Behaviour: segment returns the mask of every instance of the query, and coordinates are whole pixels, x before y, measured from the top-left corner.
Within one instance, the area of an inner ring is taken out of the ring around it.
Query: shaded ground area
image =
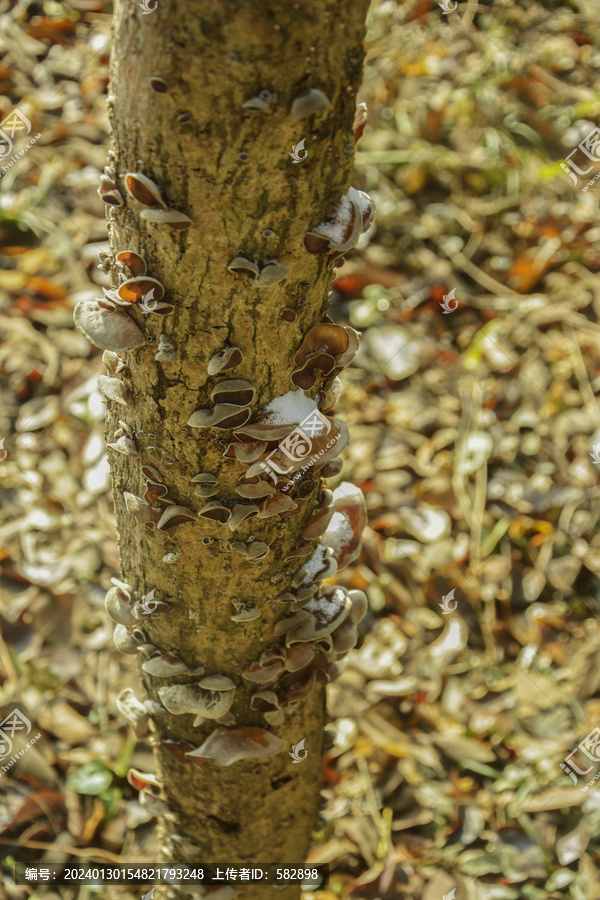
[[[314,897],[440,900],[454,889],[456,900],[595,900],[600,897],[600,782],[591,783],[600,766],[600,492],[599,243],[597,122],[600,114],[600,27],[595,2],[446,2],[449,12],[429,0],[376,3],[370,15],[364,88],[370,118],[357,155],[357,184],[377,200],[377,222],[338,274],[331,313],[363,331],[362,350],[347,373],[339,412],[352,428],[342,478],[362,486],[371,515],[360,562],[338,576],[342,584],[367,591],[371,608],[342,675],[329,690],[331,748],[324,762],[323,813],[308,861],[332,866],[330,885]],[[133,660],[116,652],[102,600],[118,565],[103,435],[103,404],[94,382],[104,370],[97,352],[72,328],[72,309],[79,298],[97,296],[106,276],[96,265],[106,240],[104,209],[95,192],[108,148],[105,110],[110,9],[98,0],[6,4],[0,23],[0,111],[3,119],[17,107],[33,126],[29,136],[17,131],[12,156],[41,135],[0,177],[0,657],[2,717],[18,707],[42,736],[0,779],[0,856],[6,897],[85,898],[111,890],[11,888],[10,860],[40,865],[45,858],[154,861],[153,823],[125,778],[129,765],[147,771],[153,763],[147,744],[135,742],[114,706],[117,693],[137,680]],[[568,157],[577,167],[571,176],[558,165]]]

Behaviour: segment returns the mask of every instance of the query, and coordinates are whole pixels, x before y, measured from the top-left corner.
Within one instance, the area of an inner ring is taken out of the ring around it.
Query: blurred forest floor
[[[375,197],[377,222],[338,273],[331,316],[363,331],[362,350],[348,371],[339,412],[352,429],[342,476],[365,491],[370,517],[360,561],[337,577],[343,585],[366,590],[371,604],[358,647],[328,694],[332,746],[323,764],[323,813],[308,861],[331,865],[331,879],[315,899],[440,900],[455,887],[457,900],[599,900],[600,781],[586,791],[559,766],[585,737],[600,727],[600,411],[595,396],[600,389],[600,182],[582,191],[593,174],[574,181],[558,165],[594,128],[600,112],[600,23],[596,0],[460,2],[449,15],[433,0],[383,0],[370,11],[364,88],[370,119],[359,146],[355,184]],[[104,209],[96,191],[108,148],[106,97],[111,9],[101,0],[0,3],[0,116],[18,107],[41,137],[0,179],[0,713],[20,708],[43,736],[0,781],[0,898],[138,897],[127,888],[13,888],[10,862],[155,860],[154,825],[125,778],[129,765],[147,771],[153,766],[148,744],[136,742],[114,704],[117,693],[136,682],[135,662],[116,651],[102,600],[119,568],[103,434],[103,401],[95,386],[102,356],[72,327],[72,307],[105,284],[97,254],[107,248]],[[591,759],[575,756],[582,771]]]

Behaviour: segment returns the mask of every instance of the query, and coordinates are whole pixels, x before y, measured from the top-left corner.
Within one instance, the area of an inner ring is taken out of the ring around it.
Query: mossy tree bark
[[[352,181],[354,143],[352,125],[362,68],[364,23],[369,0],[309,0],[244,3],[239,0],[159,0],[154,13],[143,15],[137,3],[116,2],[109,102],[116,180],[126,204],[109,209],[111,256],[129,248],[144,256],[148,275],[159,280],[175,310],[168,316],[130,312],[147,338],[147,346],[119,355],[126,365],[119,375],[131,395],[128,408],[107,404],[107,439],[112,442],[119,418],[131,428],[139,456],[110,452],[123,577],[138,600],[151,591],[171,606],[170,616],[159,610],[139,623],[148,642],[194,666],[230,677],[238,685],[232,710],[239,724],[268,728],[292,745],[304,737],[309,754],[300,766],[284,751],[269,759],[240,761],[224,769],[207,760],[202,767],[178,762],[155,741],[158,777],[174,818],[158,819],[162,860],[245,865],[263,862],[297,864],[304,860],[318,808],[324,719],[323,685],[287,713],[283,724],[273,729],[249,705],[254,688],[240,673],[273,643],[273,628],[282,611],[276,599],[303,561],[283,562],[286,555],[300,542],[304,523],[319,502],[320,478],[300,516],[249,520],[232,536],[226,524],[199,519],[165,532],[139,525],[125,508],[123,492],[144,496],[143,464],[156,467],[175,502],[196,512],[207,502],[196,496],[191,478],[202,471],[217,475],[220,499],[240,500],[233,490],[246,467],[223,456],[232,432],[191,428],[187,422],[194,410],[213,407],[209,391],[223,377],[248,379],[256,389],[253,412],[289,390],[294,355],[307,331],[326,316],[332,272],[324,257],[305,252],[303,234],[333,213]],[[167,203],[191,217],[192,226],[180,231],[140,218],[142,207],[125,189],[125,172],[141,172],[158,184]],[[254,260],[279,260],[290,269],[285,280],[260,289],[249,278],[227,271],[228,263],[239,254]],[[191,715],[168,715],[155,717],[156,737],[200,745],[215,726],[211,721],[194,729]],[[299,120],[289,114],[294,97],[307,88],[321,89],[332,102],[328,108]],[[207,361],[226,344],[240,348],[245,359],[233,372],[210,378]],[[246,541],[250,535],[270,546],[269,555],[253,564],[227,548],[232,538]],[[233,598],[260,609],[260,618],[241,624],[232,622]],[[155,679],[140,670],[147,696],[159,702],[158,687],[189,679]],[[155,360],[160,333],[169,336],[178,358],[170,361]],[[244,109],[243,103],[266,90],[272,95],[268,110]],[[273,888],[243,886],[245,900],[269,897]],[[156,899],[188,896],[184,887],[163,887],[155,891]],[[302,163],[293,164],[289,151],[304,138],[308,155]],[[199,849],[192,857],[171,835],[180,834]],[[297,886],[276,891],[281,900],[299,898]],[[282,320],[284,307],[296,311],[295,322]],[[153,90],[151,78],[164,79],[166,91]]]

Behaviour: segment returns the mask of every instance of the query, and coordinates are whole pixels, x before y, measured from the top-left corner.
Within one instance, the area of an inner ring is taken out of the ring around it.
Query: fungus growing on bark
[[[142,740],[148,736],[150,732],[149,726],[150,718],[149,712],[145,707],[138,699],[131,688],[126,688],[116,697],[116,706],[120,713],[127,719],[138,739]]]
[[[142,790],[139,794],[139,803],[151,816],[156,818],[161,817],[171,821],[175,821],[177,817],[170,809],[166,800],[157,794],[149,790]]]
[[[259,514],[259,518],[269,518],[276,515],[280,515],[284,512],[297,509],[297,504],[287,494],[277,493],[266,499],[261,505]]]
[[[308,541],[312,540],[322,535],[326,530],[335,511],[334,508],[329,507],[321,509],[311,515],[306,522],[303,533],[303,538]]]
[[[374,218],[374,207],[370,197],[366,194],[351,187],[341,200],[331,219],[321,223],[308,231],[304,238],[304,246],[308,252],[317,254],[342,253],[356,245],[362,232],[368,228]]]
[[[152,207],[159,206],[166,210],[167,206],[164,200],[157,184],[142,173],[127,173],[125,177],[126,185],[127,189],[131,196],[143,205],[147,207]]]
[[[227,522],[228,526],[232,532],[238,528],[245,521],[258,515],[260,510],[258,505],[251,503],[244,504],[238,503],[234,503],[231,510],[231,515]],[[253,554],[247,554],[249,558],[256,558],[256,552]],[[261,554],[266,556],[266,553]]]
[[[298,588],[302,585],[327,578],[331,577],[337,570],[337,563],[332,555],[332,551],[328,547],[321,544],[314,552],[311,558],[292,578],[292,586]]]
[[[100,193],[101,198],[103,202],[107,204],[112,206],[119,207],[124,205],[124,201],[122,196],[119,190],[115,188],[110,190],[108,189]]]
[[[196,496],[207,498],[215,495],[219,491],[218,481],[215,475],[211,473],[200,473],[191,479],[192,483],[197,484],[194,492]]]
[[[301,611],[309,614],[307,619],[286,633],[286,645],[291,647],[294,643],[323,640],[332,633],[350,613],[352,603],[345,589],[338,586],[333,587],[327,586]]]
[[[139,791],[154,787],[161,788],[158,779],[154,773],[145,773],[132,767],[128,769],[127,776],[127,780],[129,784]]]
[[[361,489],[349,482],[342,482],[333,493],[333,501],[336,511],[321,538],[321,544],[330,548],[339,569],[345,568],[359,556],[362,544],[362,536],[367,520],[367,511],[364,498]]]
[[[254,280],[258,276],[259,268],[257,264],[253,261],[249,260],[244,257],[238,256],[233,259],[227,266],[228,271],[237,274],[249,276]]]
[[[321,372],[321,377],[325,378],[336,369],[341,369],[350,363],[357,351],[359,344],[359,333],[349,326],[342,327],[331,323],[322,323],[315,326],[308,331],[294,358],[296,365],[291,377],[292,382],[304,390],[308,390],[315,384],[317,373]]]
[[[291,109],[291,113],[292,117],[298,120],[314,114],[328,108],[331,104],[326,94],[318,89],[312,88],[303,91],[297,95],[292,104]]]
[[[207,368],[208,375],[213,376],[224,370],[235,368],[243,362],[243,356],[242,352],[239,348],[226,345],[210,359]]]
[[[170,207],[165,209],[146,208],[141,211],[140,217],[147,221],[157,224],[165,224],[175,230],[183,230],[189,228],[192,223],[192,219],[182,212]]]
[[[288,746],[285,741],[273,734],[259,727],[243,726],[245,727],[219,727],[213,731],[201,746],[187,755],[193,757],[213,760],[218,766],[229,766],[238,761],[245,759],[257,759],[270,757],[276,755]]]
[[[238,427],[246,423],[251,416],[251,412],[250,408],[228,403],[218,403],[212,410],[208,409],[198,410],[191,415],[188,421],[189,426],[199,428],[213,428],[226,429]]]
[[[287,561],[306,556],[310,555],[313,551],[313,547],[311,543],[306,542],[301,544],[288,553],[285,557],[285,561]]]
[[[367,105],[365,102],[361,102],[356,106],[353,124],[353,133],[356,143],[360,139],[367,121]]]
[[[124,406],[128,406],[130,398],[127,388],[123,382],[116,378],[100,375],[97,380],[98,388],[105,398]]]
[[[150,79],[150,84],[152,88],[155,92],[164,93],[168,92],[169,88],[168,82],[160,76],[152,76]]]
[[[130,595],[119,587],[113,586],[108,591],[105,597],[105,606],[107,613],[112,620],[117,623],[130,628],[138,623],[132,611],[133,604]]]
[[[248,681],[261,684],[267,684],[275,681],[284,668],[285,652],[284,648],[268,650],[263,652],[259,660],[250,664],[242,673],[242,677]]]
[[[235,491],[241,496],[248,499],[260,499],[271,495],[275,492],[275,488],[271,485],[263,481],[257,477],[252,481],[246,481],[242,482],[236,486]]]
[[[140,456],[134,441],[130,438],[125,436],[120,436],[116,442],[107,443],[107,448],[109,448],[124,455],[135,457]]]
[[[219,500],[214,501],[209,501],[198,513],[199,517],[210,519],[224,524],[228,522],[231,516],[231,510]]]
[[[260,611],[255,608],[248,608],[242,609],[231,616],[231,621],[238,623],[245,623],[260,618]]]
[[[163,484],[157,484],[151,481],[147,480],[145,486],[144,500],[148,503],[159,502],[165,505],[174,505],[175,501],[168,497],[168,488]]]
[[[113,638],[116,648],[121,652],[127,654],[137,654],[138,644],[134,636],[129,632],[125,626],[121,624],[117,624],[113,632]]]
[[[144,275],[146,270],[145,262],[142,256],[136,252],[131,250],[125,250],[116,255],[116,262],[119,268],[126,268],[132,277],[140,277]]]
[[[254,398],[256,391],[251,383],[242,379],[226,379],[218,383],[211,391],[211,399],[218,404],[231,404],[241,407],[245,407],[251,403]]]
[[[156,526],[158,530],[165,531],[190,521],[195,521],[196,516],[190,509],[177,505],[170,505],[163,512]]]
[[[275,101],[276,95],[267,90],[263,90],[256,96],[252,97],[245,101],[242,105],[244,109],[267,111],[270,109],[271,102]]]
[[[145,337],[132,319],[122,310],[113,309],[109,310],[103,309],[94,301],[83,301],[78,302],[73,314],[74,322],[79,331],[95,346],[105,350],[119,351],[133,349],[142,346],[146,343]]]
[[[323,413],[327,413],[333,410],[340,398],[343,390],[343,384],[340,378],[336,376],[326,390],[320,407]]]
[[[159,337],[158,350],[154,357],[155,360],[160,361],[176,361],[179,357],[169,336],[162,333]],[[155,312],[159,311],[157,308]]]
[[[161,282],[156,279],[145,275],[129,279],[125,281],[118,287],[117,292],[120,299],[129,304],[141,303],[148,294],[152,292],[151,298],[153,302],[158,302],[164,297],[164,288]]]
[[[150,524],[153,528],[157,526],[162,516],[162,510],[157,510],[152,508],[147,501],[128,492],[124,492],[123,496],[125,501],[127,512],[134,516],[137,522],[142,525]]]
[[[261,267],[255,282],[258,287],[268,287],[279,283],[286,277],[289,272],[289,268],[284,264],[276,260],[269,260]]]
[[[250,705],[252,709],[263,713],[266,720],[273,725],[279,725],[283,720],[284,716],[280,706],[278,695],[273,690],[266,690],[258,691],[252,696]]]
[[[205,670],[202,666],[191,670],[183,661],[174,655],[164,654],[160,654],[145,661],[142,666],[143,670],[147,673],[155,677],[170,677],[176,675],[180,675],[199,676],[204,674]]]
[[[285,668],[289,673],[298,671],[306,667],[313,660],[315,653],[315,648],[309,643],[300,643],[286,649]]]
[[[194,727],[198,726],[206,719],[216,719],[227,714],[233,702],[235,691],[235,683],[228,678],[220,675],[205,676],[198,684],[184,685],[173,685],[159,688],[158,693],[166,709],[174,715],[187,714],[195,714]]]

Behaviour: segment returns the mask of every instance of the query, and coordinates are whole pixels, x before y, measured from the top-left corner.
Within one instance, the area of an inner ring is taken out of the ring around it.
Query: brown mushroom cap
[[[348,347],[349,335],[342,326],[321,323],[311,328],[304,337],[303,341],[294,358],[296,365],[302,365],[309,355],[317,351],[325,352],[331,356],[337,357],[346,351]]]
[[[218,374],[220,371],[235,368],[243,362],[243,353],[239,348],[226,345],[210,359],[207,368],[207,373],[211,376]]]
[[[78,329],[93,345],[105,350],[112,350],[116,352],[143,346],[146,342],[145,337],[136,324],[124,311],[116,309],[107,310],[100,307],[95,301],[79,301],[75,309],[73,315],[75,325]]]
[[[128,303],[140,303],[147,295],[151,293],[149,300],[160,301],[164,295],[164,288],[161,282],[154,278],[147,276],[141,276],[129,279],[122,283],[116,291],[120,299]]]
[[[362,102],[356,106],[353,124],[353,132],[356,143],[362,135],[362,134],[367,121],[367,107],[366,103]]]
[[[333,493],[333,500],[336,510],[326,530],[321,537],[321,544],[330,548],[339,569],[344,568],[356,559],[360,554],[362,543],[362,536],[367,520],[367,511],[364,498],[361,489],[349,482],[342,482]]]
[[[101,197],[102,201],[110,205],[119,207],[124,205],[124,201],[121,193],[116,189],[111,190],[106,190],[101,193]]]
[[[214,730],[201,746],[187,755],[191,757],[199,757],[213,760],[218,766],[228,766],[238,761],[245,759],[267,758],[275,755],[287,747],[287,742],[261,728],[248,726],[242,727],[228,727],[224,726]]]
[[[350,613],[352,604],[345,589],[338,586],[334,587],[328,586],[302,610],[310,614],[308,619],[286,633],[286,645],[291,647],[294,643],[318,640],[324,638],[332,633]]]
[[[139,524],[156,526],[162,517],[162,511],[154,509],[142,498],[140,498],[128,492],[124,492],[123,496],[125,501],[127,512],[134,516]]]
[[[252,414],[250,408],[227,403],[219,403],[211,410],[198,410],[193,413],[188,421],[188,426],[200,428],[211,428],[211,427],[223,429],[236,428],[246,423]]]
[[[228,712],[233,702],[235,691],[235,685],[222,687],[203,687],[202,682],[198,684],[184,685],[170,685],[158,689],[159,696],[166,709],[174,715],[183,714],[193,714],[198,717],[214,719],[224,715]]]
[[[233,404],[237,406],[246,406],[251,403],[254,398],[256,391],[251,383],[242,379],[228,379],[220,382],[214,387],[211,393],[211,399],[216,403],[229,404]]]
[[[127,189],[133,198],[147,207],[160,206],[166,209],[167,205],[164,200],[157,184],[142,173],[127,173],[125,177]]]
[[[224,524],[228,522],[231,516],[231,510],[220,501],[216,500],[214,501],[210,501],[198,512],[198,516],[220,522]]]
[[[165,224],[176,230],[183,230],[189,228],[192,223],[191,217],[171,207],[164,209],[159,209],[145,208],[140,214],[141,218],[153,223],[160,224]]]
[[[205,670],[202,666],[191,670],[181,659],[173,655],[165,654],[160,654],[145,661],[142,665],[143,670],[147,673],[155,677],[169,677],[175,675],[189,675],[198,676],[204,674]]]
[[[97,380],[98,388],[105,398],[113,401],[121,405],[125,406],[129,405],[130,396],[126,386],[123,382],[116,378],[102,375],[100,375]]]
[[[192,511],[182,506],[174,505],[170,505],[163,512],[157,525],[157,529],[165,531],[174,527],[191,521],[195,521],[196,517]]]
[[[330,521],[335,511],[334,507],[329,507],[319,510],[309,517],[305,525],[303,536],[304,540],[310,541],[320,536],[325,532]]]
[[[293,384],[305,391],[309,390],[315,385],[318,372],[324,380],[336,367],[336,361],[334,357],[324,352],[318,351],[309,355],[301,366],[297,367],[293,372],[291,376],[291,380]]]
[[[125,250],[116,255],[116,262],[123,267],[127,268],[133,277],[144,276],[146,268],[145,262],[142,256],[136,252],[131,250]]]
[[[237,274],[249,275],[254,279],[258,276],[259,270],[258,266],[255,262],[240,256],[235,258],[228,264],[227,269],[231,272]]]
[[[127,629],[123,624],[117,624],[114,630],[113,635],[114,644],[119,651],[128,654],[133,654],[137,653],[138,645],[136,640],[132,634]]]
[[[138,739],[142,740],[148,736],[150,732],[149,726],[150,716],[144,705],[138,699],[131,688],[126,688],[116,697],[116,705],[118,710],[128,721],[131,725]]]
[[[105,597],[105,607],[108,614],[113,621],[126,627],[131,627],[137,624],[137,620],[132,611],[132,603],[131,599],[124,591],[114,585],[108,591]]]

